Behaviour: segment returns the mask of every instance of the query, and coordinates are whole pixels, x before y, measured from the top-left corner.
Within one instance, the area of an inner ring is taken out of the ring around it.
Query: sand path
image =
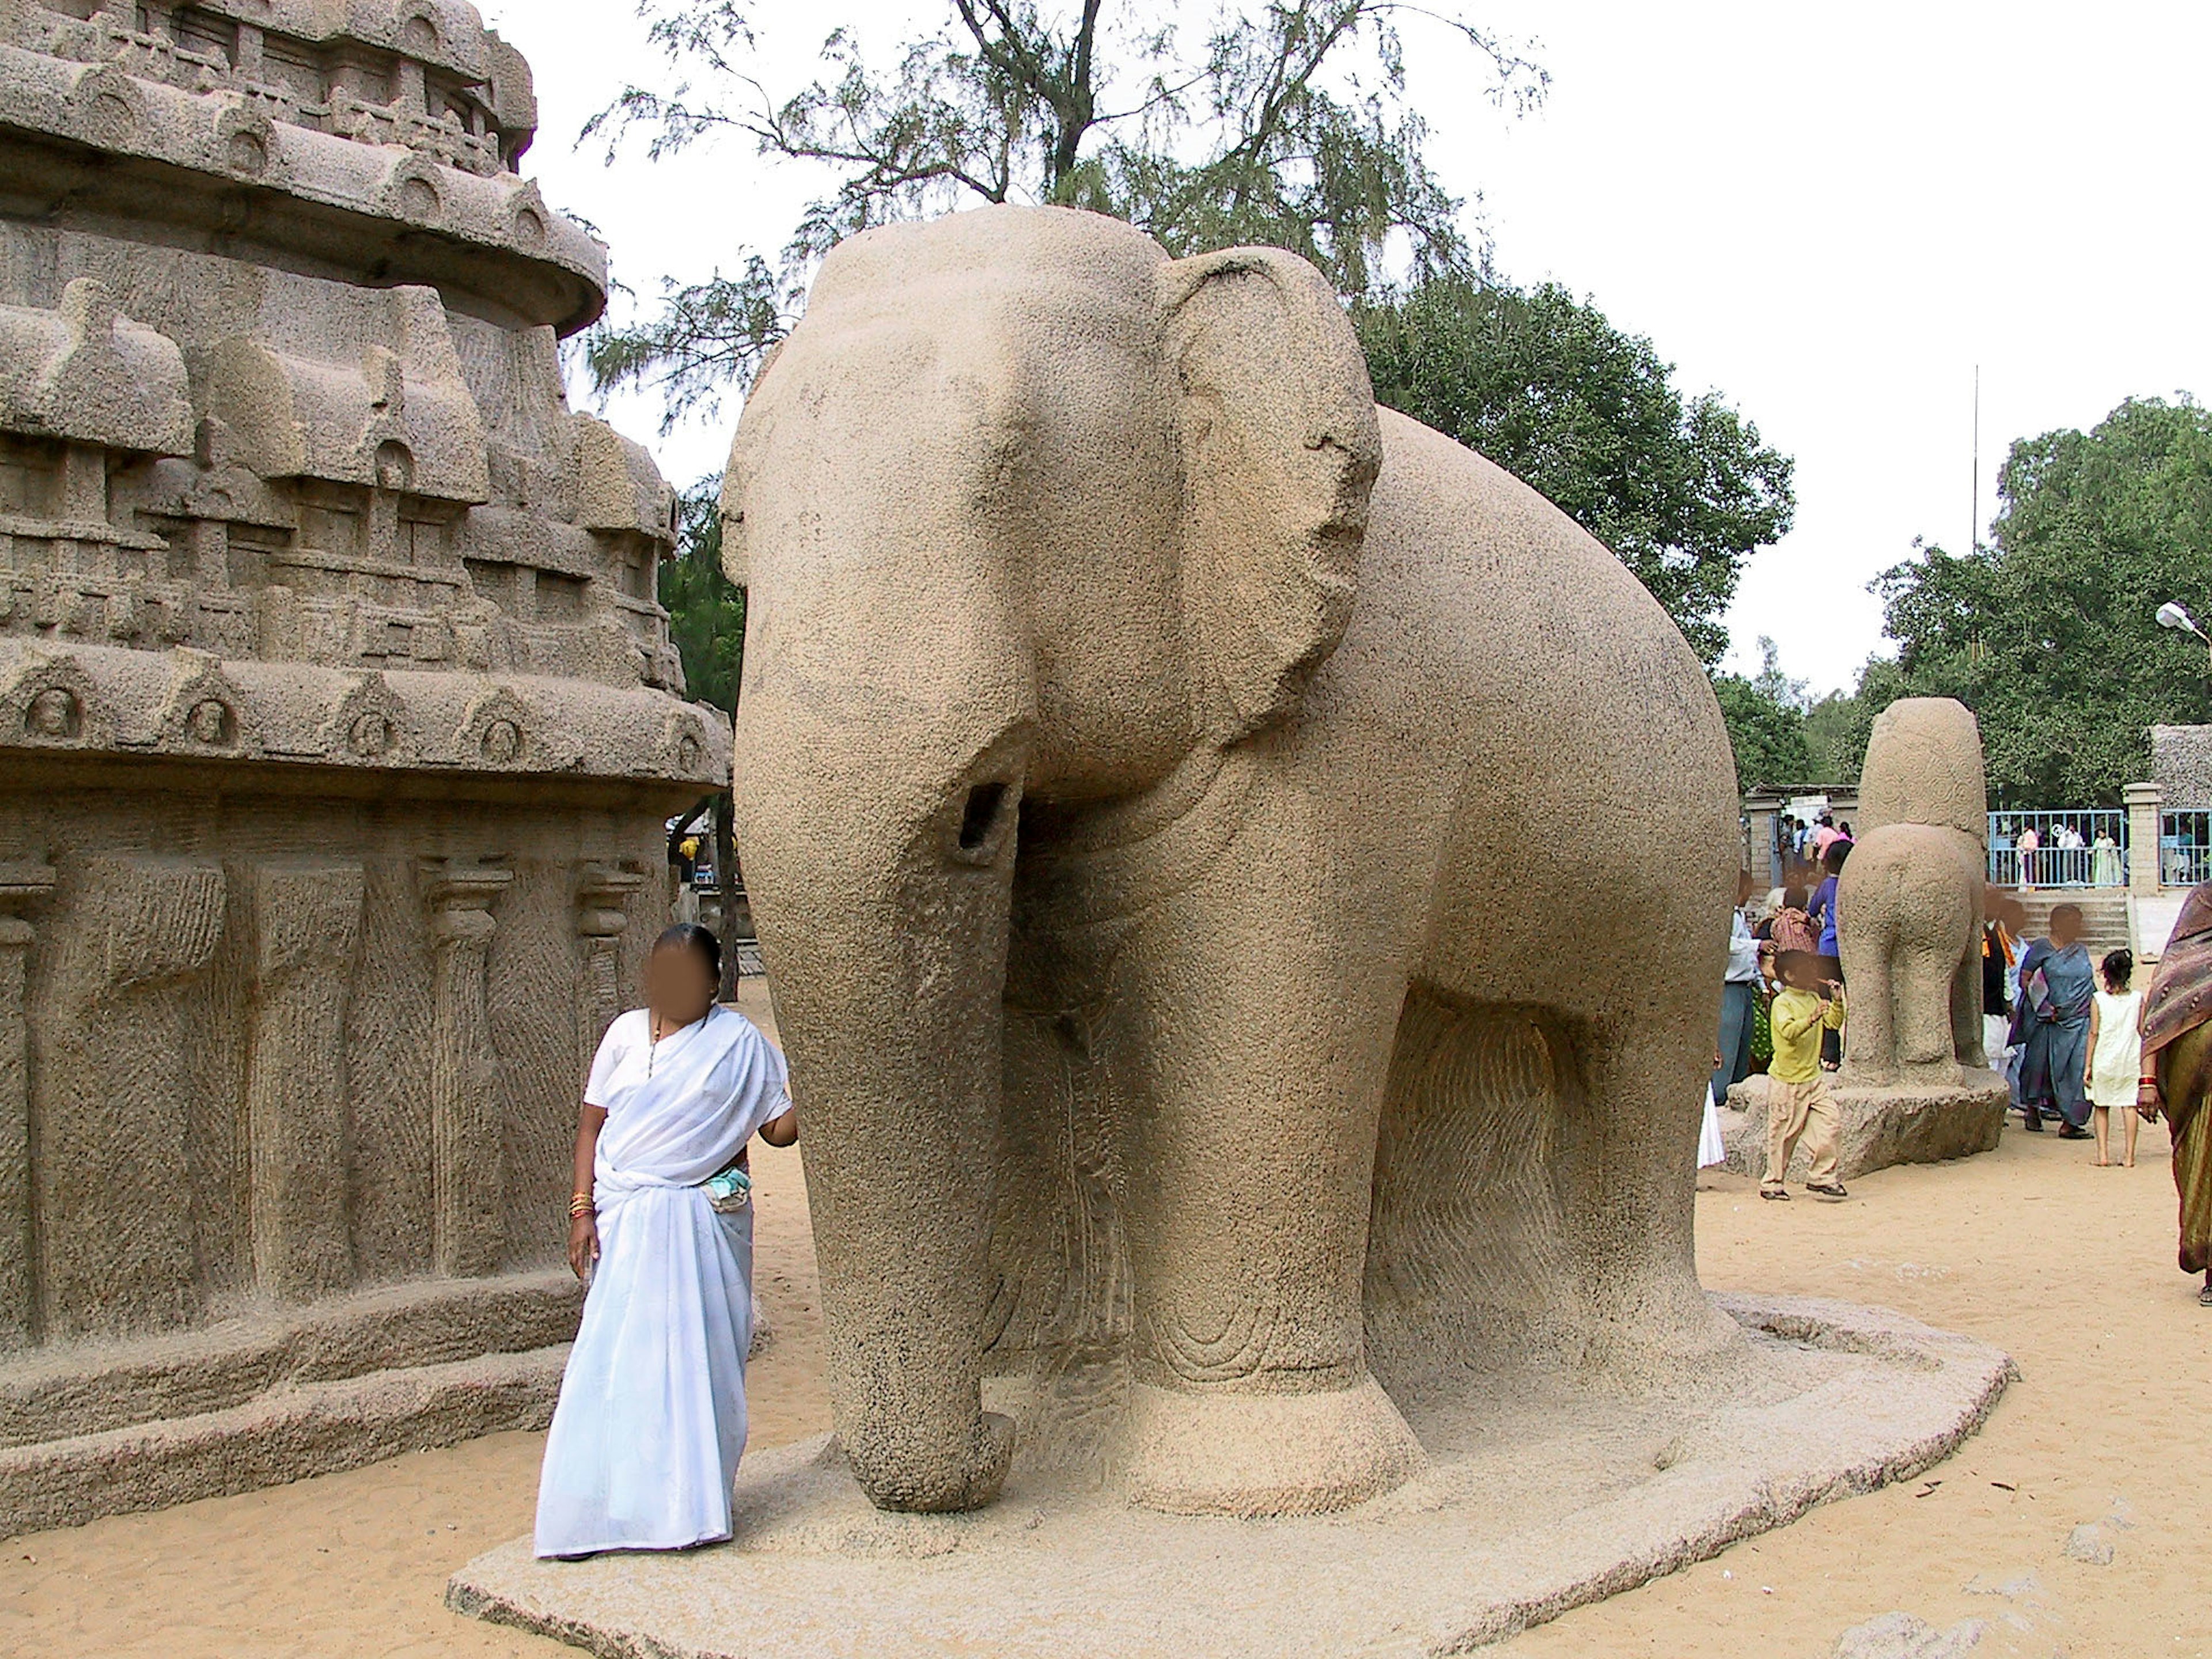
[[[1846,1205],[1763,1204],[1741,1179],[1708,1175],[1698,1196],[1698,1261],[1711,1286],[1823,1295],[1887,1306],[2006,1347],[2023,1372],[1983,1434],[1923,1481],[1826,1507],[1792,1526],[1497,1649],[1518,1659],[1754,1655],[1779,1659],[1826,1659],[1846,1627],[1897,1608],[1942,1626],[1978,1617],[1992,1626],[1980,1652],[2081,1659],[2212,1658],[2212,1599],[2195,1578],[2212,1498],[2212,1317],[2172,1266],[2173,1206],[2164,1130],[2153,1128],[2135,1170],[2094,1170],[2087,1146],[2008,1131],[1999,1152],[1956,1165],[1889,1170],[1857,1182]],[[57,1659],[248,1659],[562,1655],[574,1650],[455,1618],[440,1602],[446,1575],[488,1547],[529,1529],[542,1436],[512,1434],[265,1492],[15,1539],[0,1546],[0,1652]],[[795,1152],[759,1157],[761,1285],[775,1334],[750,1374],[754,1444],[773,1444],[828,1427],[804,1187]],[[2096,1522],[2114,1558],[2101,1566],[2065,1556],[2070,1533]]]

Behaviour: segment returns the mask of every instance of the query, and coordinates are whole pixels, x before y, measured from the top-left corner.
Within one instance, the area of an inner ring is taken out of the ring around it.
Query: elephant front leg
[[[1331,978],[1364,952],[1334,955],[1306,924],[1255,930],[1266,901],[1161,921],[1157,936],[1212,945],[1175,949],[1138,995],[1137,1088],[1126,1178],[1136,1305],[1133,1384],[1115,1459],[1131,1501],[1171,1512],[1255,1516],[1318,1512],[1349,1506],[1391,1489],[1426,1466],[1419,1444],[1365,1364],[1362,1290],[1376,1120],[1404,981],[1346,985]]]

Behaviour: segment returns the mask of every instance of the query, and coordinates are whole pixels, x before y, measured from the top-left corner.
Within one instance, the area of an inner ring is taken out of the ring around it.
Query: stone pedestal
[[[1968,1073],[1963,1085],[1954,1088],[1891,1088],[1838,1087],[1832,1075],[1829,1085],[1841,1118],[1838,1178],[1845,1180],[1895,1164],[1947,1161],[1996,1149],[2003,1127],[2008,1094],[2002,1079],[1986,1071]],[[1753,1179],[1765,1176],[1769,1079],[1759,1074],[1732,1087],[1720,1115],[1729,1170]],[[1786,1177],[1790,1182],[1805,1180],[1804,1160],[1801,1151]]]
[[[456,1610],[551,1636],[599,1654],[711,1659],[744,1652],[811,1659],[896,1654],[918,1659],[1121,1659],[1137,1654],[1260,1659],[1359,1655],[1390,1659],[1467,1651],[1706,1558],[1827,1501],[1916,1474],[1944,1457],[1981,1422],[2012,1376],[2002,1352],[1886,1312],[1811,1301],[1716,1297],[1753,1337],[1742,1362],[1691,1395],[1630,1401],[1547,1372],[1483,1395],[1476,1409],[1407,1413],[1433,1466],[1397,1492],[1336,1516],[1253,1521],[1170,1516],[1126,1507],[1090,1480],[1017,1471],[996,1504],[971,1515],[895,1516],[869,1508],[829,1437],[748,1457],[738,1480],[736,1540],[702,1551],[538,1563],[522,1538],[469,1564],[448,1585]]]

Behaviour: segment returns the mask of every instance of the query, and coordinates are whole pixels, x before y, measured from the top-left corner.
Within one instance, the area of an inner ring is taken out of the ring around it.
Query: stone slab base
[[[1455,1423],[1414,1419],[1434,1467],[1395,1492],[1337,1516],[1269,1521],[1176,1517],[1128,1508],[1097,1487],[1018,1470],[998,1504],[969,1516],[890,1516],[869,1508],[827,1437],[748,1459],[738,1480],[738,1537],[730,1545],[683,1553],[613,1555],[579,1563],[538,1563],[522,1538],[471,1562],[448,1584],[455,1610],[556,1638],[611,1659],[848,1659],[894,1654],[915,1659],[1131,1659],[1134,1656],[1305,1659],[1318,1654],[1410,1659],[1491,1643],[1700,1559],[1826,1502],[1918,1474],[1945,1456],[1983,1420],[2013,1373],[2003,1353],[1888,1313],[1816,1301],[1718,1297],[1751,1335],[1743,1363],[1695,1398],[1620,1400],[1559,1386],[1479,1388]]]
[[[1838,1176],[1844,1181],[1896,1164],[1947,1161],[1996,1149],[2004,1124],[2008,1093],[2002,1079],[1990,1072],[1972,1072],[1961,1086],[1948,1088],[1875,1088],[1830,1085],[1842,1122]],[[1765,1175],[1768,1079],[1759,1074],[1732,1087],[1720,1115],[1729,1170],[1757,1180]],[[1802,1182],[1807,1176],[1802,1152],[1793,1158],[1787,1180]]]
[[[193,1331],[135,1341],[77,1343],[0,1364],[0,1534],[21,1533],[272,1485],[501,1430],[543,1426],[549,1418],[581,1298],[574,1278],[564,1270],[480,1280],[427,1281],[382,1289],[295,1310],[252,1312]]]
[[[157,1508],[269,1486],[504,1431],[543,1428],[550,1419],[568,1348],[565,1346],[276,1390],[240,1407],[0,1451],[0,1531],[15,1534],[79,1524],[109,1514]]]

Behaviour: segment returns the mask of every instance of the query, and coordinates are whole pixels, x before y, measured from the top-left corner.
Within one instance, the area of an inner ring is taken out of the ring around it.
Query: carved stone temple
[[[536,120],[528,67],[461,0],[0,0],[0,1534],[251,1486],[544,1418],[577,1303],[561,1256],[577,1079],[667,906],[661,821],[728,777],[726,723],[686,701],[655,579],[672,544],[672,495],[643,449],[565,406],[556,346],[603,308],[605,252],[516,172]]]

